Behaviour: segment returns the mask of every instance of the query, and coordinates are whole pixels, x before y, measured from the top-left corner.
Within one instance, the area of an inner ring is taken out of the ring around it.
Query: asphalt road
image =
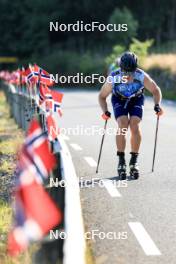
[[[140,164],[141,176],[139,180],[135,181],[127,181],[121,182],[112,180],[112,178],[117,176],[116,168],[117,166],[115,139],[114,135],[106,135],[103,150],[102,157],[98,174],[95,173],[101,139],[101,135],[96,132],[92,135],[73,135],[73,132],[67,131],[65,138],[70,149],[72,155],[75,168],[80,181],[81,199],[84,220],[86,231],[92,232],[92,251],[96,264],[140,264],[145,263],[150,264],[163,263],[176,264],[176,258],[176,160],[176,104],[165,101],[163,105],[165,113],[160,121],[158,142],[156,160],[155,172],[151,173],[156,117],[153,111],[153,103],[152,99],[146,99],[145,106],[145,111],[142,126],[143,141],[141,146],[139,164]],[[60,126],[67,128],[75,128],[79,126],[83,128],[89,128],[94,126],[102,128],[105,122],[101,120],[101,111],[97,99],[98,93],[90,91],[80,91],[66,90],[63,102],[63,110],[64,114]],[[116,128],[116,123],[113,117],[108,123],[108,128]],[[130,149],[129,142],[129,135],[128,133],[127,160],[128,162]],[[108,180],[95,183],[96,178]]]

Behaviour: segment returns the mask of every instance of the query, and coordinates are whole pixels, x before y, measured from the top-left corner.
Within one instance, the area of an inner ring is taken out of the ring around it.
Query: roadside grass
[[[175,84],[176,80],[176,53],[172,53],[167,54],[152,54],[147,57],[143,62],[141,66],[143,69],[149,73],[159,86],[161,88],[163,97],[165,99],[174,100],[175,102],[176,98],[176,88]]]
[[[147,57],[143,62],[143,63],[142,67],[146,70],[148,70],[155,67],[162,69],[169,69],[174,75],[176,72],[176,52],[175,54],[169,53],[171,54],[152,54]]]
[[[95,263],[93,259],[93,255],[91,246],[90,242],[86,242],[86,264],[94,264]]]
[[[35,244],[30,247],[29,250],[22,254],[16,258],[12,258],[7,255],[7,249],[6,251],[8,233],[10,229],[12,221],[12,216],[11,197],[13,189],[14,179],[14,170],[16,166],[16,154],[20,147],[23,141],[24,135],[21,129],[19,129],[12,118],[10,118],[10,113],[8,104],[6,103],[6,99],[4,93],[0,90],[0,182],[1,180],[0,189],[0,263],[5,264],[32,264],[32,254],[35,250],[36,246]]]
[[[0,243],[1,245],[1,240],[3,240],[3,239],[6,235],[9,229],[9,228],[11,221],[12,216],[12,212],[11,208],[8,203],[3,201],[4,200],[0,200],[0,234],[1,238]]]

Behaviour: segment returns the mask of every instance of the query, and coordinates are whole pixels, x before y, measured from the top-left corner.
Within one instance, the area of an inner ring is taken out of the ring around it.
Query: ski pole
[[[107,124],[108,119],[107,121],[106,119],[104,126],[104,134],[103,134],[101,142],[99,155],[97,164],[96,173],[98,173],[98,170],[101,156],[103,144],[106,130]]]
[[[153,155],[152,170],[153,173],[154,171],[155,158],[156,154],[157,142],[158,135],[159,121],[159,114],[157,117],[156,129],[155,136],[154,150]]]

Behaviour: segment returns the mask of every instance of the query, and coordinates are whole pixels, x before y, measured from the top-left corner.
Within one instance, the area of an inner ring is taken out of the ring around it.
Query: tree
[[[115,42],[119,44],[128,45],[131,39],[136,36],[138,26],[138,22],[134,19],[133,14],[125,7],[122,9],[116,8],[110,17],[109,22],[111,24],[127,24],[128,29],[125,33],[124,31],[120,32],[111,31],[113,32],[107,32],[107,36],[112,42],[113,45]]]
[[[116,61],[116,59],[120,57],[121,56],[124,51],[125,53],[125,47],[124,47],[120,45],[115,45],[117,46],[114,46],[111,54],[105,58],[105,62],[107,66],[108,66]]]
[[[141,64],[148,54],[148,51],[149,49],[152,45],[154,41],[152,39],[144,41],[143,42],[135,38],[133,38],[131,43],[128,48],[124,48],[126,47],[120,45],[116,45],[114,46],[111,54],[105,58],[105,62],[107,66],[115,62],[122,54],[124,52],[127,50],[134,52],[139,58]]]
[[[143,42],[138,40],[138,39],[133,38],[132,41],[132,42],[129,47],[129,49],[132,53],[133,52],[139,57],[140,63],[141,64],[148,54],[148,51],[149,49],[152,45],[154,41],[153,39],[147,40]]]

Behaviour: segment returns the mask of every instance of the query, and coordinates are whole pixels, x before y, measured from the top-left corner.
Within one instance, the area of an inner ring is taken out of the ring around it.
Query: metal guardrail
[[[45,263],[46,259],[50,263],[56,263],[59,259],[61,263],[67,264],[71,264],[75,263],[80,264],[85,264],[85,249],[84,230],[81,209],[79,190],[79,185],[70,153],[61,135],[58,135],[57,140],[52,145],[53,152],[55,153],[57,160],[57,166],[48,179],[45,184],[45,187],[63,213],[63,222],[53,230],[59,232],[64,230],[66,237],[65,239],[56,239],[58,240],[49,239],[49,234],[42,242],[42,246],[41,248],[35,257],[36,259],[43,258],[44,261],[39,263]],[[32,118],[36,117],[40,122],[42,129],[46,132],[46,125],[45,112],[38,106],[36,98],[33,97],[25,93],[19,93],[14,85],[8,84],[3,84],[7,100],[10,106],[10,111],[11,115],[15,120],[19,127],[26,131]],[[60,186],[50,185],[50,179],[59,181],[64,180],[65,182],[65,188]]]

